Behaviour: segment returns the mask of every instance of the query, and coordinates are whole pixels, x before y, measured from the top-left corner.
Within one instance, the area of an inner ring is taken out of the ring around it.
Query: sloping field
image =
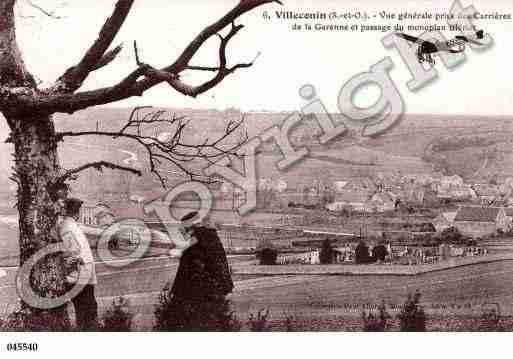
[[[326,147],[319,149],[315,141],[307,140],[301,141],[302,145],[307,145],[324,160],[310,160],[304,161],[283,174],[277,173],[273,163],[279,158],[279,151],[274,151],[276,155],[264,154],[269,158],[262,162],[260,170],[261,177],[270,177],[283,176],[292,182],[299,177],[309,182],[319,176],[322,168],[322,175],[331,178],[341,179],[352,177],[355,171],[363,166],[374,172],[384,172],[400,170],[404,173],[426,172],[431,170],[429,163],[423,163],[421,158],[427,146],[433,141],[444,136],[483,136],[504,145],[498,150],[508,157],[511,153],[511,133],[513,133],[513,119],[499,117],[451,116],[406,114],[400,124],[384,134],[375,138],[362,138],[357,135],[342,136]],[[65,140],[62,149],[63,153],[73,154],[63,157],[65,167],[73,167],[91,159],[102,159],[121,163],[128,155],[120,150],[130,150],[144,162],[144,152],[126,141],[92,137]],[[97,121],[102,130],[113,131],[123,126],[130,113],[130,109],[111,109],[93,109],[77,112],[72,116],[58,115],[56,120],[58,129],[65,131],[71,129],[93,130]],[[193,120],[186,134],[188,142],[202,142],[201,134],[207,133],[211,136],[222,131],[227,120],[239,120],[242,114],[234,109],[226,112],[213,110],[169,109],[169,113],[184,115]],[[247,113],[245,125],[250,137],[255,136],[273,124],[279,124],[287,117],[287,113]],[[134,178],[132,185],[134,190],[151,188],[159,185],[150,175],[142,179]],[[7,144],[2,144],[0,163],[3,168],[10,168],[12,147]],[[302,124],[290,134],[300,136],[304,134],[310,135],[317,125],[312,121]],[[91,176],[85,174],[76,187],[98,183],[97,175]],[[101,184],[110,190],[119,185],[119,178],[104,178]],[[505,158],[499,161],[503,172],[513,174],[512,162]],[[5,180],[5,189],[12,183],[7,181],[8,173],[4,173],[0,178],[1,183]],[[377,157],[378,161],[376,166],[364,166],[372,162]],[[170,169],[175,177],[179,178],[177,169]],[[349,144],[357,142],[358,147],[348,148]],[[342,115],[332,115],[336,120],[340,120]],[[265,145],[272,149],[272,141]],[[326,161],[327,156],[335,160]],[[362,162],[362,166],[353,164]]]
[[[313,326],[318,325],[318,329],[337,329],[332,326],[337,322],[340,328],[351,329],[351,323],[360,323],[354,329],[362,328],[359,320],[362,310],[376,307],[383,299],[387,304],[391,315],[397,314],[408,293],[418,290],[422,293],[422,303],[429,317],[448,317],[461,316],[469,318],[476,318],[493,303],[498,303],[502,314],[507,315],[513,314],[513,262],[509,261],[470,266],[405,278],[394,276],[304,276],[300,282],[291,282],[286,286],[281,278],[276,286],[263,287],[259,285],[234,294],[233,298],[239,313],[255,312],[262,308],[269,308],[275,319],[292,316],[303,322],[308,322]]]
[[[513,261],[504,261],[456,268],[448,270],[407,277],[389,275],[373,276],[310,275],[251,277],[245,280],[243,276],[236,276],[236,288],[231,297],[237,316],[242,320],[246,320],[250,313],[255,313],[264,308],[269,308],[272,319],[278,327],[286,316],[292,317],[303,330],[361,330],[360,317],[362,310],[374,309],[384,299],[392,315],[397,314],[408,293],[418,290],[422,293],[421,301],[429,317],[433,320],[431,329],[442,328],[454,330],[454,326],[465,326],[465,320],[471,321],[480,316],[484,309],[492,305],[499,306],[502,315],[513,315]],[[154,305],[158,298],[158,293],[166,282],[173,279],[177,263],[161,263],[149,262],[138,264],[120,271],[112,268],[101,268],[100,283],[97,293],[104,307],[110,305],[113,296],[124,295],[131,297],[132,309],[137,315],[138,329],[150,329],[152,325]],[[15,302],[16,296],[14,288],[5,286],[1,282],[0,301],[4,306]],[[441,317],[454,322],[440,321]]]

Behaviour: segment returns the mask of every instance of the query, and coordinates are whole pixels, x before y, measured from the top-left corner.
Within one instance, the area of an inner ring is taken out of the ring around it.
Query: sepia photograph
[[[89,332],[104,339],[108,332],[123,332],[127,339],[158,332],[233,333],[272,332],[276,339],[282,332],[338,333],[389,332],[513,332],[513,73],[512,68],[513,4],[508,0],[345,0],[194,0],[186,1],[146,0],[0,0],[0,332],[2,353],[43,352],[45,337],[24,338],[22,333]]]

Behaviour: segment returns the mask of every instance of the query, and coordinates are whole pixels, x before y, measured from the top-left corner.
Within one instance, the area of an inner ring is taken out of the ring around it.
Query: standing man
[[[79,218],[80,209],[83,202],[75,198],[67,198],[64,202],[64,207],[65,211],[64,216],[59,226],[59,233],[61,238],[69,249],[69,255],[66,260],[68,264],[76,266],[77,269],[75,273],[70,274],[67,278],[70,285],[80,285],[82,289],[79,294],[72,299],[76,315],[76,322],[78,330],[93,330],[97,329],[98,319],[98,309],[95,294],[95,286],[97,282],[93,255],[88,240],[79,226],[77,222]]]

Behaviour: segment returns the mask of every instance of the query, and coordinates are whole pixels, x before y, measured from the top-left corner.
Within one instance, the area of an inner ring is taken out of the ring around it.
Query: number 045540
[[[37,351],[38,349],[38,344],[36,343],[8,343],[7,346],[7,351]]]

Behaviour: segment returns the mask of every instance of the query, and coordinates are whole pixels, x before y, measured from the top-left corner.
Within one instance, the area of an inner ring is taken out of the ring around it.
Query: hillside
[[[470,179],[485,179],[497,173],[502,176],[513,176],[513,119],[493,117],[443,116],[437,115],[405,115],[401,123],[390,131],[376,138],[361,138],[354,127],[345,135],[326,146],[318,145],[313,134],[318,131],[317,126],[312,120],[306,120],[291,132],[296,143],[307,144],[310,150],[309,158],[298,163],[285,172],[276,170],[275,162],[281,158],[279,151],[270,143],[264,145],[258,159],[258,173],[261,178],[285,178],[292,186],[302,183],[308,183],[315,179],[330,181],[347,179],[352,177],[382,173],[428,173],[438,170],[459,174]],[[60,150],[63,163],[67,168],[76,166],[88,161],[103,159],[120,163],[135,155],[143,169],[147,166],[143,150],[126,140],[87,136],[70,138],[66,140]],[[78,112],[73,115],[56,115],[56,128],[61,131],[95,130],[97,126],[100,130],[114,131],[122,127],[130,113],[131,109],[106,108],[94,108]],[[184,134],[188,143],[196,143],[204,139],[205,134],[212,138],[221,133],[228,120],[239,120],[242,114],[234,108],[226,111],[182,109],[167,109],[169,115],[175,114],[193,120]],[[80,191],[87,188],[95,192],[99,190],[115,190],[127,183],[125,176],[107,171],[102,177],[92,171],[84,174],[74,187]],[[250,137],[275,124],[281,123],[289,114],[285,113],[245,113],[245,127]],[[159,184],[148,174],[141,178],[129,179],[131,191],[147,191]],[[2,143],[0,153],[0,167],[10,170],[12,146]],[[0,173],[0,182],[5,193],[13,190],[8,180],[9,170]],[[169,176],[178,180],[183,178],[176,169],[169,168]],[[8,131],[3,120],[0,132],[5,139]],[[338,122],[341,115],[333,115]]]

